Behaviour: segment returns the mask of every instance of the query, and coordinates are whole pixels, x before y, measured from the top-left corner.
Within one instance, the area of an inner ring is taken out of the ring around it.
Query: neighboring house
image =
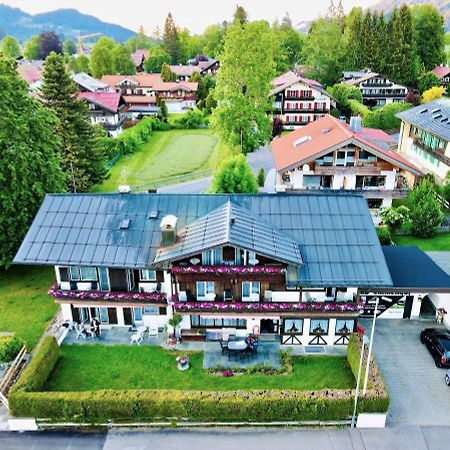
[[[196,57],[187,61],[188,66],[196,66],[201,70],[199,70],[202,76],[210,75],[214,77],[217,73],[220,67],[220,63],[219,61],[205,55],[196,55]]]
[[[147,59],[149,55],[149,51],[146,49],[137,49],[136,51],[131,54],[131,58],[135,64],[137,73],[138,72],[142,72],[144,69],[144,63],[146,59]]]
[[[449,92],[448,88],[450,84],[450,67],[441,65],[440,66],[436,66],[432,71],[439,79],[442,87],[446,88],[447,93]]]
[[[392,286],[392,280],[364,198],[354,194],[339,195],[314,193],[303,195],[170,195],[146,194],[57,194],[47,195],[14,260],[15,264],[55,266],[56,284],[49,292],[61,306],[64,320],[83,322],[98,316],[102,324],[123,326],[142,325],[163,329],[174,312],[182,314],[181,333],[183,339],[221,339],[222,329],[235,329],[238,334],[261,333],[268,339],[281,339],[282,344],[305,345],[346,345],[350,331],[355,331],[359,312],[359,289],[382,290]]]
[[[292,71],[290,71],[273,80],[272,83],[275,87],[269,94],[273,99],[273,108],[274,106],[273,118],[279,118],[283,123],[285,129],[293,129],[311,123],[329,113],[331,109],[335,107],[336,103],[333,97],[325,91],[321,84],[316,81],[305,78]]]
[[[128,116],[132,119],[137,119],[143,116],[158,116],[161,110],[157,105],[157,101],[156,96],[130,95],[125,95],[124,99],[127,106],[127,112]]]
[[[80,92],[106,92],[110,91],[110,87],[107,83],[103,83],[100,81],[83,72],[78,73],[74,73],[71,75],[73,80],[77,86]]]
[[[28,83],[29,87],[29,92],[33,95],[38,95],[42,82],[42,77],[44,66],[45,60],[26,60],[22,59],[18,61],[17,71],[20,77]]]
[[[405,197],[408,188],[413,186],[416,177],[421,175],[421,171],[403,157],[391,149],[391,139],[381,130],[362,128],[360,118],[353,118],[351,127],[330,114],[312,123],[276,139],[271,143],[277,173],[276,190],[280,192],[313,189],[354,190],[360,191],[367,199],[370,209],[376,211],[380,208],[391,206],[393,197]]]
[[[108,84],[114,90],[128,96],[146,96],[155,97],[165,101],[168,109],[169,113],[179,112],[196,106],[198,83],[190,82],[163,82],[159,74],[138,74],[134,75],[106,75],[102,77],[100,81]]]
[[[398,149],[399,153],[419,167],[424,172],[431,173],[443,180],[450,169],[450,99],[442,98],[441,99],[415,107],[397,114],[397,117],[402,120]]]
[[[343,75],[342,81],[352,86],[359,88],[362,94],[364,104],[371,107],[379,106],[383,106],[387,104],[398,102],[404,102],[408,92],[408,87],[396,83],[390,80],[385,76],[381,74],[373,72],[368,69],[363,71],[353,72],[344,72]]]
[[[79,92],[79,98],[85,100],[88,104],[91,123],[101,125],[104,129],[108,131],[111,136],[115,137],[122,133],[123,129],[123,124],[126,119],[125,108],[125,102],[122,95],[116,92]]]
[[[197,72],[201,73],[201,70],[199,66],[183,65],[179,64],[181,65],[171,65],[170,68],[173,73],[175,73],[177,82],[178,81],[189,81],[189,80],[193,73]]]

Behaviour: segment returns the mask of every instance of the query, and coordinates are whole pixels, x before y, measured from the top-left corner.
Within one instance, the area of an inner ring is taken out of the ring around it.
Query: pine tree
[[[345,53],[345,66],[347,70],[359,70],[364,68],[365,57],[363,49],[362,35],[363,31],[363,12],[361,7],[355,7],[350,11],[345,20],[344,41]]]
[[[164,63],[162,66],[161,71],[161,77],[162,81],[167,82],[171,82],[176,81],[176,74],[173,72],[171,70],[169,65]]]
[[[18,76],[16,61],[4,58],[0,58],[0,117],[0,265],[8,265],[14,256],[34,217],[46,193],[64,191],[65,179],[60,167],[60,152],[61,142],[53,131],[58,122],[56,116],[36,100],[29,96],[27,83]]]
[[[344,6],[343,8],[342,0],[339,0],[339,2],[336,11],[336,18],[341,28],[342,33],[344,31],[345,17]]]
[[[201,101],[205,99],[207,95],[207,92],[205,84],[203,78],[200,74],[200,73],[196,71],[191,75],[190,80],[192,82],[196,82],[198,83],[197,96],[198,100]]]
[[[62,167],[68,178],[67,187],[72,190],[72,175],[77,191],[86,191],[93,185],[102,180],[105,173],[103,157],[99,148],[96,131],[90,122],[86,104],[77,98],[78,91],[65,68],[64,60],[62,56],[52,52],[46,59],[43,75],[43,82],[41,91],[44,104],[59,118],[60,122],[56,129],[56,134],[62,141]]]
[[[180,42],[177,28],[171,13],[169,12],[165,22],[164,30],[163,35],[163,46],[165,51],[171,56],[172,60],[172,64],[178,64],[180,59],[181,51]]]
[[[248,15],[244,8],[242,6],[238,5],[237,4],[233,17],[233,22],[237,22],[241,25],[246,24],[244,23],[248,22]]]

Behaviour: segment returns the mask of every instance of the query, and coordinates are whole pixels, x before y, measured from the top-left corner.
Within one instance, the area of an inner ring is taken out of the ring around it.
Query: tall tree
[[[14,256],[34,217],[46,193],[51,192],[61,192],[65,186],[64,176],[61,170],[59,153],[61,142],[54,133],[54,129],[58,122],[57,117],[28,94],[28,86],[18,75],[16,70],[17,64],[10,59],[0,58],[0,111],[0,178],[0,265],[8,265]]]
[[[43,102],[59,118],[60,123],[56,128],[56,135],[61,139],[62,145],[63,170],[68,176],[68,189],[72,189],[72,176],[73,176],[77,191],[87,191],[92,185],[101,181],[105,173],[103,156],[100,151],[96,131],[90,122],[86,104],[77,98],[78,90],[66,70],[64,60],[62,56],[52,52],[46,59],[43,75],[43,82],[41,90]]]
[[[236,5],[236,8],[233,17],[233,21],[236,22],[237,22],[242,25],[248,22],[248,15],[244,8],[241,6],[240,5]]]
[[[33,35],[27,42],[24,47],[23,53],[24,57],[28,60],[35,60],[39,59],[40,49],[40,39],[39,35]]]
[[[165,51],[171,56],[173,65],[179,63],[181,51],[179,37],[177,28],[171,13],[169,12],[165,22],[164,30],[163,35],[163,46]]]
[[[363,40],[362,36],[363,30],[363,12],[361,7],[354,7],[347,16],[345,20],[345,26],[343,38],[343,44],[345,48],[345,68],[349,70],[359,70],[365,68],[366,58],[363,49]]]
[[[246,160],[245,156],[241,154],[229,158],[222,163],[215,172],[212,184],[212,191],[215,193],[258,193],[258,185],[251,169]]]
[[[226,28],[220,25],[209,25],[205,30],[203,34],[203,53],[211,57],[218,58],[221,53],[223,52]]]
[[[410,8],[404,4],[398,10],[394,8],[390,21],[390,49],[389,47],[390,60],[387,65],[388,71],[388,75],[394,80],[399,83],[410,84],[414,81],[417,75],[417,68],[415,58],[414,39],[412,23],[412,18]]]
[[[339,24],[335,21],[327,21],[324,19],[319,19],[313,23],[309,32],[303,51],[307,64],[312,68],[307,74],[328,86],[335,84],[341,76],[344,66],[344,48],[342,36]]]
[[[51,31],[40,32],[39,39],[39,43],[40,47],[39,58],[44,60],[52,51],[61,54],[63,50],[62,48],[62,44],[58,36],[55,32]]]
[[[159,46],[150,50],[149,55],[144,62],[144,70],[148,73],[160,73],[164,64],[170,65],[171,61],[171,56],[167,53]]]
[[[123,45],[119,44],[114,47],[112,54],[114,67],[117,74],[130,75],[136,73],[136,68],[135,64],[132,59],[128,48]]]
[[[416,5],[412,7],[413,27],[417,53],[426,71],[432,70],[437,65],[446,62],[445,51],[445,41],[444,20],[441,14],[431,5],[427,4],[423,5]]]
[[[244,153],[252,151],[269,140],[271,135],[271,121],[268,114],[272,106],[269,98],[270,84],[274,74],[274,53],[272,33],[267,23],[262,21],[246,23],[245,27],[236,22],[228,27],[225,42],[225,48],[221,60],[221,68],[217,75],[216,86],[214,90],[217,106],[213,111],[212,120],[213,125],[224,141],[233,146],[239,146]]]
[[[8,57],[14,58],[14,59],[21,55],[21,52],[19,44],[17,40],[12,36],[7,35],[3,38],[1,48],[1,52],[3,56]]]
[[[89,73],[90,69],[89,68],[89,59],[86,55],[82,54],[78,56],[71,56],[69,60],[68,65],[70,70],[76,73],[85,72],[85,73]]]
[[[329,20],[332,20],[336,18],[337,12],[336,8],[334,4],[333,0],[330,0],[330,3],[328,7],[327,12],[325,17]]]
[[[289,30],[293,28],[292,21],[288,12],[286,12],[285,15],[282,20],[280,27],[283,30]]]
[[[171,82],[176,81],[176,74],[171,70],[169,65],[167,64],[163,64],[161,70],[161,77],[162,81],[167,82]]]
[[[98,78],[102,77],[103,75],[112,74],[116,74],[113,53],[115,47],[115,43],[112,39],[102,36],[96,43],[93,48],[91,57],[90,58],[90,71],[93,77]]]
[[[275,51],[274,53],[276,69],[277,73],[281,73],[291,68],[300,61],[302,49],[304,45],[305,40],[304,36],[291,27],[288,27],[289,21],[282,19],[285,21],[280,26],[276,23],[272,26],[272,30],[274,39]]]
[[[201,101],[205,99],[207,95],[206,87],[203,78],[200,74],[200,73],[196,71],[191,75],[190,80],[192,82],[196,82],[198,83],[197,96],[198,100]]]
[[[70,39],[68,39],[64,41],[63,48],[64,53],[65,53],[68,55],[73,55],[76,53],[77,49],[76,44]]]

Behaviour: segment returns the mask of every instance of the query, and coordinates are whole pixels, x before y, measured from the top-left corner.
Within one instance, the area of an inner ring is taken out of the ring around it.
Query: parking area
[[[387,421],[388,425],[450,425],[450,388],[446,385],[444,380],[446,369],[440,369],[436,367],[433,359],[424,345],[420,343],[419,335],[422,329],[436,326],[436,322],[413,320],[399,320],[377,319],[374,343],[374,354],[381,371],[389,392],[391,401]],[[368,333],[370,329],[370,321],[364,321],[363,325]]]

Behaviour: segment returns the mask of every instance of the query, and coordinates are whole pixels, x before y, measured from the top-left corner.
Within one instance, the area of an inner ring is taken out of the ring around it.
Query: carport
[[[443,308],[450,313],[450,280],[449,275],[430,258],[427,254],[416,247],[384,246],[383,251],[393,282],[393,286],[389,288],[366,291],[361,290],[360,295],[365,304],[362,316],[368,318],[373,317],[376,299],[379,298],[379,303],[377,317],[389,319],[435,319],[435,311],[439,308]],[[444,323],[450,327],[450,314],[444,315]]]

